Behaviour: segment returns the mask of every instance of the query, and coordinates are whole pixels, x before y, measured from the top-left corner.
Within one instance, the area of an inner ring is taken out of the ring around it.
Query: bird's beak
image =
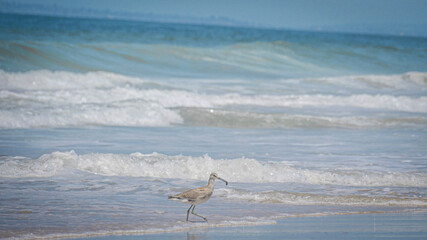
[[[224,181],[226,185],[228,185],[228,181],[225,180],[219,177],[218,178],[219,180]]]

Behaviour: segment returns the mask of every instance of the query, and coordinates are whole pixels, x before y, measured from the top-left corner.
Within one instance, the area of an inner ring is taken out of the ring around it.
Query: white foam
[[[23,91],[24,90],[55,90],[76,89],[99,88],[109,88],[117,86],[133,84],[141,84],[145,82],[141,79],[122,75],[108,72],[98,71],[100,72],[77,73],[62,71],[38,70],[25,72],[11,73],[0,70],[0,89],[7,90]]]
[[[232,105],[245,105],[265,107],[298,108],[332,108],[339,107],[352,108],[373,109],[381,111],[402,111],[414,113],[427,113],[427,97],[423,96],[419,97],[384,95],[357,94],[349,95],[313,94],[268,95],[262,94],[248,95],[237,92],[224,94],[208,94],[190,90],[175,89],[163,86],[158,88],[146,87],[147,80],[117,74],[102,72],[81,73],[63,72],[53,72],[44,70],[21,73],[8,73],[0,70],[0,128],[30,128],[99,125],[114,126],[169,126],[175,124],[183,124],[183,119],[176,109],[187,108],[202,108],[219,109]],[[339,125],[343,122],[350,122],[354,120],[364,123],[363,119],[341,119],[334,121],[318,118],[314,122],[328,121]]]
[[[170,156],[157,153],[147,154],[138,153],[128,154],[107,154],[95,153],[80,155],[72,151],[69,152],[54,152],[50,154],[46,154],[37,159],[22,159],[10,158],[0,163],[0,177],[48,177],[72,170],[78,170],[108,176],[121,176],[167,178],[195,179],[204,181],[209,174],[214,171],[218,173],[230,182],[257,183],[268,183],[277,182],[331,185],[352,186],[404,186],[427,187],[427,175],[420,173],[412,173],[381,171],[373,171],[357,169],[349,170],[333,170],[307,169],[294,167],[285,162],[274,162],[262,163],[254,159],[243,158],[231,159],[213,159],[207,155],[196,157],[179,155],[175,156]]]
[[[183,122],[182,118],[174,111],[160,106],[154,103],[142,104],[135,102],[122,103],[115,106],[114,104],[105,106],[91,105],[81,105],[52,108],[28,109],[12,109],[0,110],[1,119],[0,122],[0,128],[28,128],[51,127],[78,126],[89,126],[93,125],[112,126],[169,126],[172,124],[178,124]]]

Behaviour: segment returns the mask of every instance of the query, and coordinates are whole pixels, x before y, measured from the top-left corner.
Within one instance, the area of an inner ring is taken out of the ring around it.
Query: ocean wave
[[[256,192],[245,190],[222,188],[215,191],[218,196],[219,196],[234,200],[244,201],[252,203],[280,203],[290,205],[323,205],[346,206],[402,206],[427,207],[427,200],[423,198],[408,198],[385,196],[374,196],[352,195],[324,195],[309,193],[304,193],[280,191],[272,191]]]
[[[104,72],[100,71],[96,72],[79,73],[63,71],[37,70],[24,72],[6,72],[0,69],[0,89],[20,92],[25,91],[54,91],[78,89],[109,88],[120,86],[145,84],[143,79],[134,77],[117,74],[109,72]]]
[[[348,76],[330,77],[308,78],[304,79],[304,81],[312,82],[316,82],[324,84],[331,84],[339,86],[348,88],[352,88],[381,89],[402,89],[406,90],[415,88],[423,90],[427,90],[427,73],[423,72],[408,72],[403,74],[387,75],[368,75]],[[290,80],[282,80],[283,84]]]
[[[154,103],[146,103],[142,104],[138,102],[127,102],[129,103],[111,104],[87,104],[80,106],[69,106],[53,107],[30,109],[4,109],[0,110],[0,128],[10,129],[23,128],[43,128],[91,126],[132,126],[159,127],[170,126],[173,124],[182,124],[182,118],[174,111]]]
[[[210,126],[232,128],[376,128],[399,127],[406,127],[423,126],[427,125],[427,118],[419,116],[415,117],[391,117],[387,118],[381,117],[352,116],[342,117],[320,116],[311,115],[293,114],[260,113],[237,111],[225,110],[209,108],[181,108],[179,113],[183,120],[184,124],[194,126]]]
[[[419,53],[425,49],[425,42],[423,38],[384,38],[379,36],[331,34],[266,29],[232,28],[213,26],[178,25],[141,22],[127,22],[91,21],[79,22],[69,18],[51,22],[35,18],[31,20],[19,17],[19,21],[14,21],[12,16],[5,16],[6,23],[0,43],[0,54],[5,57],[0,59],[1,69],[15,71],[33,70],[37,69],[64,70],[75,72],[100,71],[109,71],[143,76],[184,76],[208,78],[212,77],[277,78],[296,78],[345,75],[357,73],[391,73],[413,71],[425,71],[425,56]]]
[[[0,89],[4,90],[23,91],[48,90],[64,90],[94,88],[110,88],[123,86],[143,88],[147,86],[157,86],[165,88],[171,87],[161,83],[161,79],[134,77],[111,72],[99,71],[95,71],[83,73],[64,71],[38,70],[23,72],[7,72],[0,69]],[[325,77],[289,79],[282,79],[278,84],[271,86],[274,88],[288,84],[291,82],[297,82],[303,86],[304,84],[317,83],[323,84],[324,86],[335,85],[339,87],[354,88],[367,88],[376,90],[385,88],[396,89],[412,89],[425,90],[427,87],[427,72],[408,72],[403,74],[389,75],[356,75],[333,77]],[[222,85],[237,79],[215,79],[207,78],[208,82],[222,82]],[[267,85],[276,82],[273,80],[265,80]],[[244,85],[244,81],[240,79],[239,84]],[[183,79],[176,79],[178,82]],[[250,83],[251,79],[245,82]],[[200,80],[199,78],[194,80]]]
[[[0,70],[0,128],[25,128],[99,125],[106,126],[168,126],[184,123],[188,124],[233,127],[348,127],[360,127],[405,126],[415,124],[425,124],[425,118],[419,115],[415,116],[391,117],[386,116],[381,118],[357,116],[348,117],[304,116],[308,114],[280,115],[238,111],[225,111],[223,108],[252,106],[262,108],[320,109],[322,113],[337,107],[365,109],[382,112],[391,111],[418,114],[427,113],[427,97],[384,94],[351,94],[347,95],[327,94],[285,94],[247,93],[245,89],[232,92],[220,92],[221,86],[216,90],[210,88],[210,92],[176,87],[166,83],[105,72],[74,73],[68,72],[53,72],[44,70],[21,73],[9,73]],[[230,124],[232,120],[243,125]],[[424,79],[423,75],[413,79]],[[413,80],[421,84],[424,80]],[[200,114],[200,118],[195,117]]]
[[[12,178],[31,177],[49,177],[73,170],[77,170],[107,176],[123,176],[140,177],[192,179],[204,181],[211,172],[215,171],[231,182],[254,183],[270,183],[277,182],[331,185],[352,186],[404,186],[427,187],[427,175],[419,173],[412,173],[375,171],[355,169],[351,170],[334,170],[308,169],[291,166],[285,162],[271,162],[263,163],[253,159],[244,158],[230,159],[213,159],[207,155],[196,157],[179,155],[175,156],[170,156],[157,153],[147,154],[138,153],[128,154],[107,154],[95,153],[79,155],[72,151],[67,152],[55,152],[44,155],[37,159],[17,158],[6,157],[0,163],[0,176]]]
[[[354,107],[370,109],[378,109],[413,112],[427,113],[427,97],[416,97],[385,95],[377,95],[359,94],[346,96],[317,94],[309,95],[305,94],[301,95],[243,95],[238,93],[226,94],[206,94],[182,90],[141,89],[124,87],[115,87],[104,89],[90,89],[47,91],[18,92],[6,90],[0,90],[0,97],[3,103],[19,104],[21,100],[33,101],[52,105],[65,104],[89,104],[108,103],[130,101],[141,101],[157,103],[164,107],[170,108],[177,107],[219,107],[233,105],[242,105],[268,107],[285,107],[292,108],[315,107]]]
[[[288,43],[282,44],[263,42],[237,43],[211,47],[156,43],[152,44],[128,43],[117,42],[77,43],[22,41],[0,41],[0,52],[13,61],[2,64],[8,69],[26,69],[31,70],[43,68],[50,69],[64,69],[70,71],[102,71],[131,72],[135,74],[149,73],[156,76],[226,76],[230,77],[235,76],[277,77],[284,76],[307,76],[308,72],[317,76],[342,73],[322,62],[313,62],[311,58],[299,53],[298,48],[293,44]],[[101,59],[108,64],[100,64]]]
[[[355,107],[371,109],[381,109],[412,112],[419,112],[423,113],[427,112],[427,97],[415,97],[415,98],[404,96],[380,95],[357,94],[348,96],[326,95],[319,94],[309,95],[278,95],[243,96],[238,94],[228,94],[230,95],[219,96],[215,96],[212,102],[218,105],[247,105],[272,107],[290,107],[294,108],[311,107],[328,107],[332,106],[345,107]]]
[[[392,51],[363,44],[350,45],[320,44],[323,40],[316,43],[309,41],[304,37],[297,41],[289,39],[263,39],[257,38],[244,40],[238,39],[229,42],[222,38],[212,45],[211,39],[205,39],[206,42],[197,41],[190,44],[191,40],[180,43],[164,41],[157,39],[152,42],[146,39],[128,42],[122,39],[98,41],[76,40],[72,41],[60,40],[56,41],[36,40],[30,41],[24,40],[0,41],[0,52],[10,61],[0,61],[3,68],[17,71],[38,69],[42,68],[54,70],[81,71],[111,71],[139,75],[143,74],[153,76],[228,77],[268,78],[295,77],[300,78],[311,77],[348,75],[352,73],[379,72],[390,72],[421,71],[425,70],[422,55],[412,54],[413,49],[399,48],[399,51]],[[405,61],[398,61],[401,57],[405,57]],[[168,36],[174,39],[180,36]],[[368,47],[373,51],[366,51]]]

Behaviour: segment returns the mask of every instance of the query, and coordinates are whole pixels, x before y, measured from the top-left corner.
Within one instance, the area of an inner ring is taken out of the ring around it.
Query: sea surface
[[[0,238],[18,238],[79,237],[183,231],[193,228],[272,224],[279,218],[362,213],[418,212],[427,220],[427,74],[427,38],[346,34],[282,30],[126,21],[102,19],[81,19],[0,14]],[[168,196],[206,184],[211,171],[230,182],[228,186],[218,180],[212,199],[196,208],[196,212],[209,218],[209,223],[190,215],[191,222],[185,222],[188,205],[167,200]]]

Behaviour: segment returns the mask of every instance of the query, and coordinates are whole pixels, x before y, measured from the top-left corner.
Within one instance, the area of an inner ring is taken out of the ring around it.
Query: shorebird
[[[207,201],[211,196],[213,192],[214,188],[214,183],[215,179],[218,179],[224,181],[226,185],[229,185],[227,181],[221,178],[215,173],[211,173],[209,178],[208,185],[201,187],[189,190],[185,192],[171,196],[167,199],[172,200],[179,201],[185,203],[191,204],[191,205],[187,212],[187,216],[186,221],[188,221],[190,210],[192,209],[191,213],[197,216],[202,218],[207,222],[208,222],[207,218],[198,214],[194,212],[195,206],[203,203]]]

